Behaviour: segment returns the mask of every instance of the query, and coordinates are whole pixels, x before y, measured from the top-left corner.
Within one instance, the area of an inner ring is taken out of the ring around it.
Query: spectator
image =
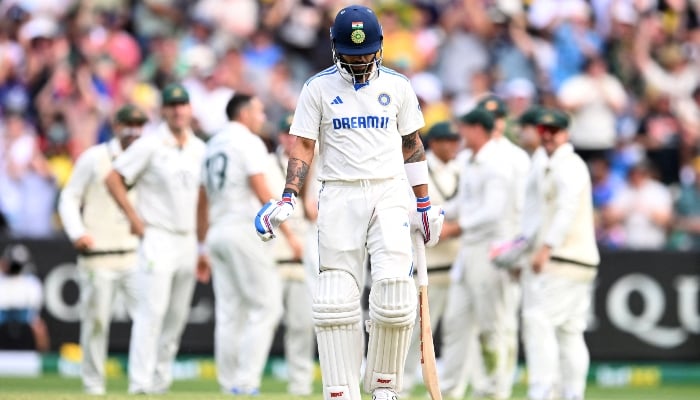
[[[580,73],[584,66],[586,59],[600,54],[602,49],[602,38],[591,26],[590,9],[589,4],[582,0],[569,0],[560,9],[561,17],[554,20],[551,30],[553,37],[553,43],[557,59],[551,72],[550,81],[551,88],[556,92],[566,80]]]
[[[49,336],[44,322],[39,315],[42,304],[42,285],[38,278],[29,271],[31,259],[28,249],[22,245],[9,245],[5,249],[0,260],[0,349],[9,350],[30,350],[47,351],[50,345]]]
[[[606,212],[610,206],[613,200],[620,192],[626,183],[617,175],[612,173],[610,162],[606,157],[597,157],[592,159],[588,162],[592,180],[592,189],[596,234],[597,241],[600,246],[608,248],[620,248],[623,244],[623,239],[620,226],[606,217]]]
[[[692,164],[694,178],[691,183],[683,185],[678,199],[675,204],[676,217],[673,224],[676,233],[673,238],[673,244],[675,248],[682,250],[689,250],[700,251],[700,156],[696,156]]]
[[[0,194],[0,211],[7,220],[11,235],[16,236],[38,237],[47,236],[52,233],[51,217],[56,193],[55,185],[46,160],[39,148],[36,136],[25,118],[25,114],[15,110],[9,110],[5,115],[5,119],[0,126]]]
[[[183,81],[183,85],[190,94],[194,117],[196,125],[195,133],[198,133],[200,137],[206,138],[214,134],[224,127],[227,123],[225,111],[226,105],[233,94],[233,90],[221,84],[221,68],[216,65],[216,55],[212,49],[205,45],[194,45],[184,54],[191,74]]]
[[[604,155],[615,147],[616,139],[616,115],[622,112],[627,100],[623,86],[617,78],[607,73],[607,67],[605,61],[597,55],[587,58],[583,66],[583,72],[564,81],[558,93],[558,98],[563,108],[573,114],[570,130],[570,139],[577,153],[586,161],[596,155]]]
[[[639,124],[637,135],[637,141],[644,147],[646,155],[659,169],[661,181],[666,184],[677,183],[679,179],[681,136],[681,122],[671,108],[671,99],[668,94],[649,89],[647,97],[648,101],[648,109]]]
[[[667,229],[671,222],[673,215],[671,194],[669,189],[651,177],[651,166],[645,159],[632,167],[628,174],[627,183],[613,200],[605,216],[611,224],[620,223],[624,234],[624,247],[636,250],[659,250],[664,248],[667,240]]]
[[[442,14],[440,23],[444,31],[445,37],[439,51],[436,73],[443,83],[445,91],[451,95],[468,95],[472,92],[471,83],[472,75],[488,67],[488,53],[483,42],[470,28],[473,17],[469,16],[458,2],[450,5]],[[458,115],[469,109],[459,109]],[[470,57],[464,57],[466,53]]]

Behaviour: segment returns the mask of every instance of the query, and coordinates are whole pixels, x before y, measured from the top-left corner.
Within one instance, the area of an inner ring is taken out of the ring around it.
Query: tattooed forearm
[[[286,187],[291,188],[295,190],[299,193],[304,184],[307,175],[309,171],[309,164],[302,160],[298,158],[290,158],[288,162],[286,181]]]
[[[412,134],[406,135],[402,137],[402,149],[404,157],[404,163],[411,163],[421,161],[425,159],[425,153],[422,141],[420,139],[417,132],[415,132]]]

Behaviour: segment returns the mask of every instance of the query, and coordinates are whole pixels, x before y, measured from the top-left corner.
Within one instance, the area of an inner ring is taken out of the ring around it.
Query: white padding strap
[[[428,170],[427,161],[426,160],[410,163],[405,163],[404,166],[408,182],[412,187],[424,184],[428,184],[429,178],[429,174]]]

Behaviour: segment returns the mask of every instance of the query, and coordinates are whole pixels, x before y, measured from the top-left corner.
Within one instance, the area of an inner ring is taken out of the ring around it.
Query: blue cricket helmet
[[[330,30],[330,37],[334,50],[337,54],[348,55],[363,55],[376,53],[382,49],[383,35],[381,26],[376,15],[370,8],[359,5],[351,5],[339,11]]]

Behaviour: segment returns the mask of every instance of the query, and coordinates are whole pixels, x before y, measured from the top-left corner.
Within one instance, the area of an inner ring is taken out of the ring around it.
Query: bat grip
[[[422,234],[420,232],[413,234],[414,249],[415,255],[415,268],[416,266],[418,285],[421,286],[428,286],[428,280],[426,259],[425,252],[425,245]]]

